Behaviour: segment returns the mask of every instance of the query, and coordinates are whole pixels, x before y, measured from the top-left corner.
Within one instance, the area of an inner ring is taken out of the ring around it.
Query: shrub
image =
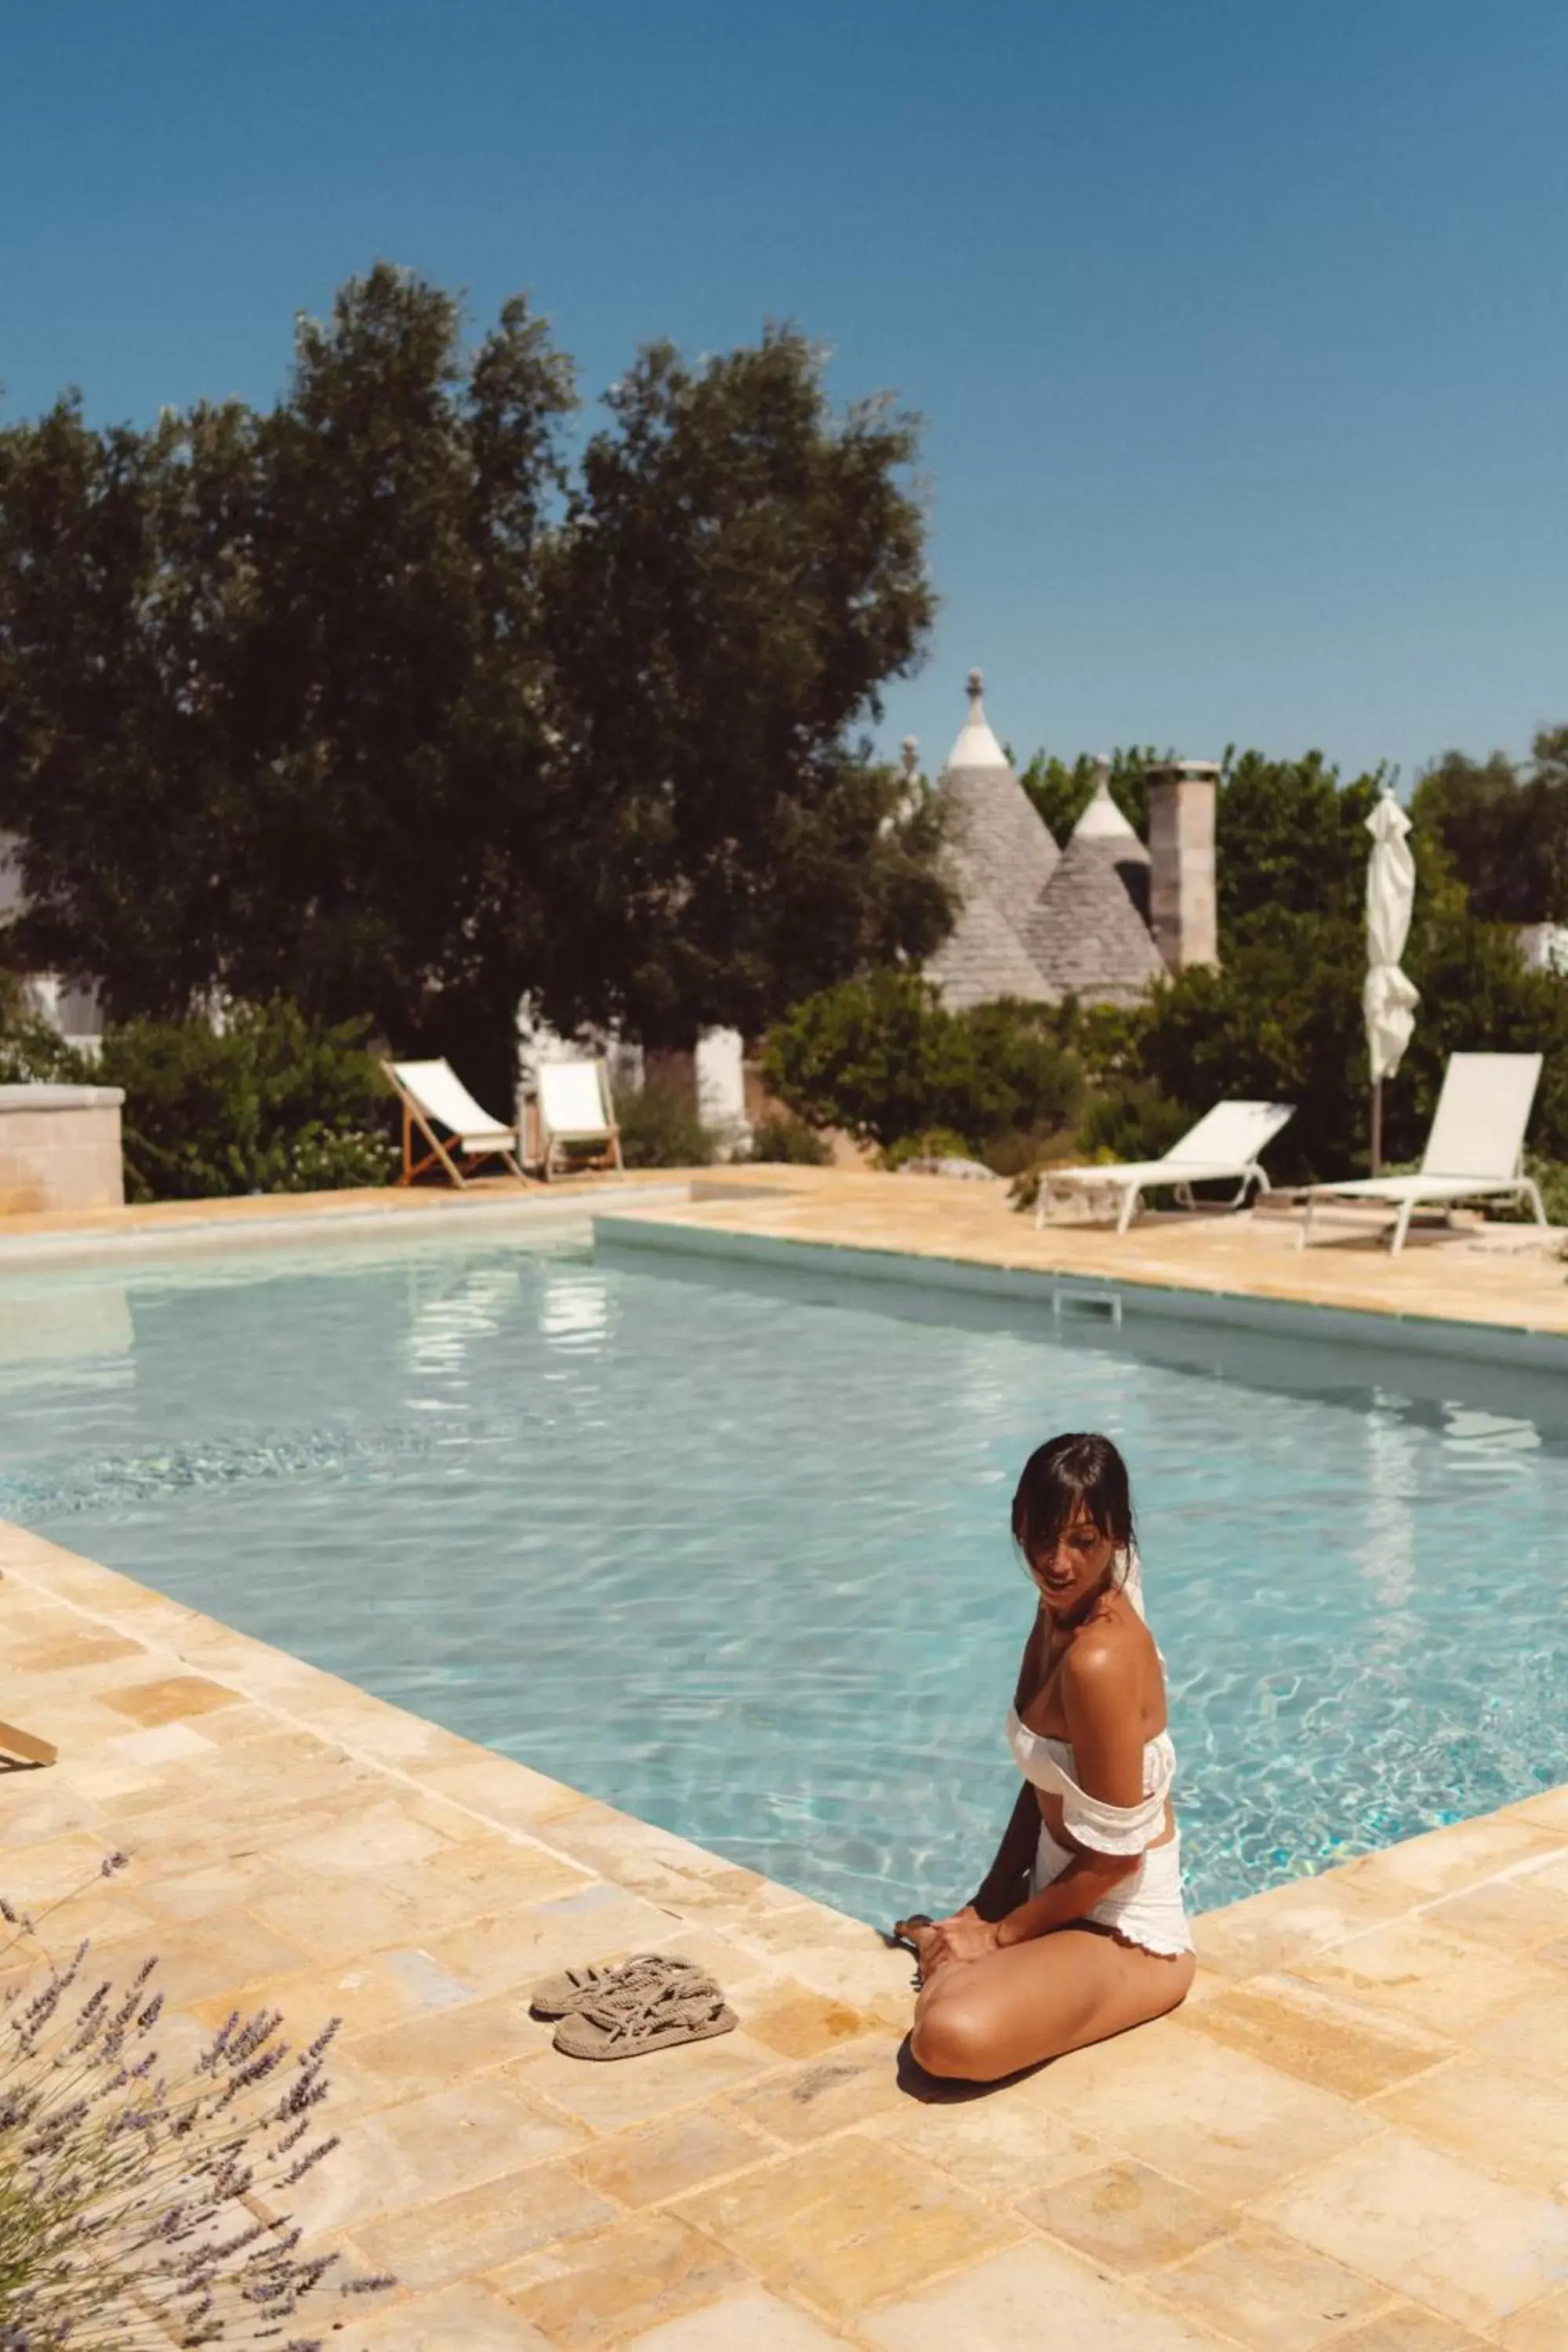
[[[895,1171],[911,1160],[921,1159],[953,1159],[973,1160],[975,1156],[973,1148],[965,1138],[950,1129],[938,1128],[920,1135],[902,1138],[882,1150],[878,1158],[883,1171]]]
[[[755,1122],[747,1156],[751,1162],[822,1166],[832,1164],[834,1153],[828,1139],[801,1119],[786,1112],[773,1112]]]
[[[0,1001],[0,1084],[90,1083],[100,1074],[97,1061],[68,1045],[51,1024],[26,1011],[18,998],[6,993]]]
[[[329,1189],[385,1182],[396,1165],[388,1090],[359,1023],[329,1027],[310,1021],[291,1003],[235,1008],[221,1032],[202,1021],[129,1024],[108,1033],[91,1076],[124,1089],[123,1134],[128,1196],[140,1201]]]
[[[655,1078],[617,1104],[623,1157],[627,1168],[681,1168],[710,1165],[716,1157],[719,1139],[700,1120],[689,1088],[668,1079]]]
[[[1187,1112],[1152,1087],[1132,1082],[1090,1097],[1076,1133],[1076,1155],[1084,1163],[1158,1159],[1194,1124]]]
[[[26,2352],[153,2352],[154,2346],[272,2345],[281,2352],[321,2352],[322,2336],[300,2333],[295,2324],[310,2300],[373,2293],[393,2283],[385,2278],[334,2279],[335,2256],[305,2256],[283,2200],[338,2143],[319,2134],[319,2110],[330,2093],[324,2065],[335,2022],[296,2054],[279,2038],[279,2014],[232,2015],[195,2054],[163,2071],[154,2037],[163,2004],[149,1958],[119,1987],[85,1973],[89,1947],[81,1943],[69,1961],[8,1977],[0,2022],[0,2338]],[[0,1899],[0,1914],[16,1930],[0,1954],[8,1969],[43,1953],[32,1923]],[[121,1854],[103,1862],[104,1876],[125,1866]]]
[[[1068,1121],[1081,1095],[1082,1071],[1077,1057],[1059,1042],[1058,1016],[1047,1009],[1007,1001],[952,1014],[934,987],[911,973],[888,971],[823,992],[795,1006],[767,1037],[763,1067],[769,1090],[813,1125],[837,1127],[884,1150],[937,1129],[976,1139]]]

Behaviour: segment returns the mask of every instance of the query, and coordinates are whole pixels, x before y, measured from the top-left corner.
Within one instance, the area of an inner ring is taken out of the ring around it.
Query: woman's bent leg
[[[1159,1956],[1090,1929],[1065,1928],[973,1961],[952,1963],[939,1969],[920,1995],[910,2044],[915,2060],[931,2074],[971,2082],[991,2082],[1153,2019],[1178,2006],[1191,1985],[1195,1967],[1194,1955]]]

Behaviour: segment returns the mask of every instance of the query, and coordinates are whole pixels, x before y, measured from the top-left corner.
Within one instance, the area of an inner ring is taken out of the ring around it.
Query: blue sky
[[[837,395],[890,387],[921,414],[941,617],[927,667],[890,694],[884,740],[913,730],[934,765],[960,724],[966,667],[984,666],[992,720],[1020,751],[1149,740],[1199,757],[1236,741],[1415,769],[1447,746],[1523,751],[1535,726],[1568,719],[1568,9],[1554,0],[972,0],[964,10],[923,0],[277,0],[246,11],[214,0],[16,0],[0,13],[0,371],[6,417],[31,415],[73,382],[98,420],[230,393],[266,402],[282,386],[294,311],[325,308],[339,279],[383,256],[467,289],[481,322],[510,289],[530,288],[596,395],[642,340],[667,333],[692,353],[752,338],[766,316],[789,317],[831,347]]]

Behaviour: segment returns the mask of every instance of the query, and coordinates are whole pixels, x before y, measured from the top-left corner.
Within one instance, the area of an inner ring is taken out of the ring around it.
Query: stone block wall
[[[89,1086],[0,1085],[0,1215],[91,1211],[122,1205],[124,1200],[121,1125],[123,1094],[120,1088]]]

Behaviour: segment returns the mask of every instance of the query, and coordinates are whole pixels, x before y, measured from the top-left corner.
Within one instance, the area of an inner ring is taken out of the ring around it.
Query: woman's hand
[[[982,1919],[973,1906],[938,1923],[921,1937],[920,1954],[922,1974],[928,1979],[938,1968],[952,1962],[977,1960],[1000,1948],[997,1926]]]

